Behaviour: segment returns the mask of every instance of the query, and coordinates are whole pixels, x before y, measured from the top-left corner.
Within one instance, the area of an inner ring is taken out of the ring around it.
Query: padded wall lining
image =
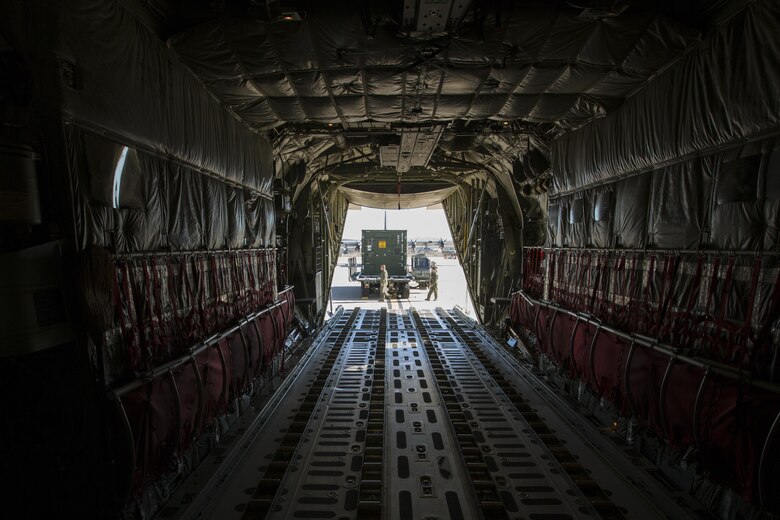
[[[109,198],[114,180],[118,154],[125,146],[69,124],[65,128],[70,161],[71,181],[74,185],[74,220],[79,248],[85,249],[91,246],[104,247],[119,253],[165,250],[183,251],[270,246],[275,240],[275,219],[273,202],[254,191],[231,185],[180,164],[132,148],[135,164],[123,172],[120,193],[127,187],[133,192],[132,207],[113,208]]]
[[[627,248],[756,250],[777,248],[780,231],[780,201],[773,199],[780,177],[779,160],[776,156],[780,137],[772,137],[743,144],[737,144],[712,154],[696,157],[573,194],[551,198],[548,207],[548,246],[578,247],[591,246],[606,248],[613,246]],[[603,212],[604,220],[596,221],[597,212]],[[560,222],[554,222],[556,212],[560,212]],[[572,223],[571,217],[576,214],[578,222]]]
[[[193,74],[173,58],[163,42],[143,25],[139,18],[131,15],[122,3],[102,0],[32,4],[30,8],[36,16],[45,16],[58,21],[57,41],[52,42],[43,34],[34,43],[44,46],[48,45],[62,52],[63,57],[78,56],[76,71],[79,86],[75,89],[62,88],[62,111],[75,120],[96,127],[108,129],[130,142],[174,158],[196,169],[206,170],[215,177],[271,196],[273,176],[271,146],[267,139],[247,129],[216,101]]]
[[[711,32],[701,45],[630,98],[616,111],[577,130],[565,134],[554,142],[552,148],[553,194],[579,190],[627,173],[644,170],[668,161],[777,129],[780,125],[780,97],[777,92],[777,83],[769,78],[780,77],[780,61],[776,59],[780,45],[776,30],[780,23],[780,5],[771,1],[757,1]]]

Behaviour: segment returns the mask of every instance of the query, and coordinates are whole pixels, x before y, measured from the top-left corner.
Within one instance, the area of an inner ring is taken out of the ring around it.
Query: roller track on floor
[[[551,520],[581,518],[697,518],[699,509],[687,495],[675,492],[631,460],[542,383],[480,327],[457,310],[365,310],[339,310],[315,340],[299,366],[251,424],[235,435],[242,435],[230,453],[216,452],[211,475],[200,475],[200,487],[191,482],[170,503],[159,518],[288,519]]]

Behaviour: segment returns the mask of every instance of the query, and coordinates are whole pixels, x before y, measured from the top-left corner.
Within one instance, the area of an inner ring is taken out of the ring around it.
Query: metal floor
[[[697,518],[697,505],[686,494],[676,493],[628,458],[624,452],[535,377],[468,318],[454,310],[398,311],[357,309],[338,312],[323,330],[300,365],[261,413],[237,434],[229,449],[218,449],[171,501],[164,518],[273,519],[398,519],[440,520],[503,519],[546,520],[580,518]]]

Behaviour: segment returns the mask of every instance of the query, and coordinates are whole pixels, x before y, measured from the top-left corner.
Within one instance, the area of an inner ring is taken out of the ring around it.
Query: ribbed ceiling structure
[[[513,161],[535,147],[546,153],[551,140],[611,111],[698,43],[708,28],[741,7],[745,2],[644,2],[612,1],[526,2],[453,0],[448,2],[404,1],[301,2],[225,1],[188,9],[178,1],[149,0],[153,10],[170,19],[168,45],[226,107],[247,126],[270,137],[277,151],[277,170],[283,173],[294,163],[306,161],[310,173],[338,173],[342,166],[398,176],[380,165],[380,147],[399,144],[399,128],[434,127],[443,132],[430,159],[442,175],[486,170],[504,176]]]

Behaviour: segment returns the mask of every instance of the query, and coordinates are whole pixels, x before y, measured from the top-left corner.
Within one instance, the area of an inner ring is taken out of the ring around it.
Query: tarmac
[[[438,300],[425,301],[429,289],[415,288],[412,283],[409,299],[401,299],[393,297],[382,302],[378,301],[378,295],[374,293],[369,297],[361,297],[361,291],[360,282],[349,281],[349,273],[347,265],[347,256],[341,256],[335,269],[331,292],[331,300],[328,304],[328,311],[334,311],[340,305],[347,309],[358,307],[368,309],[377,309],[384,306],[390,309],[408,309],[412,307],[419,309],[433,309],[437,307],[442,307],[448,309],[458,306],[468,315],[474,317],[474,311],[469,297],[464,273],[457,259],[445,259],[441,257],[430,257],[432,261],[436,263],[439,274],[438,293]]]

